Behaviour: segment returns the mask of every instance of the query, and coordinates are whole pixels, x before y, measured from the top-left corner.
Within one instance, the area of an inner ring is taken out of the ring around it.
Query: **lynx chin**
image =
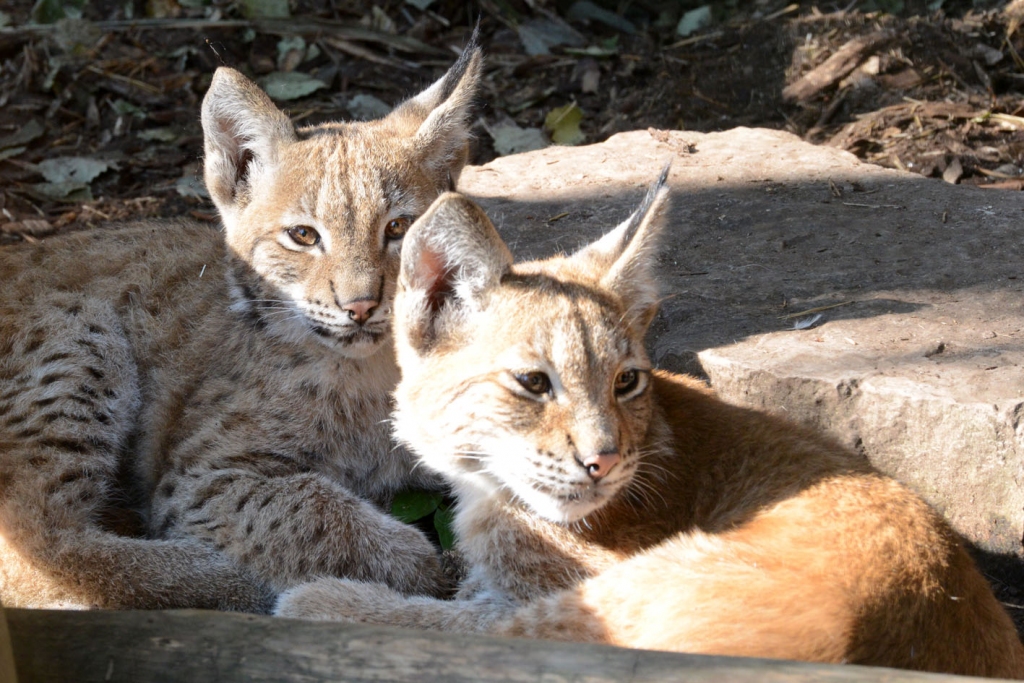
[[[947,523],[917,496],[873,468],[865,458],[808,429],[719,400],[697,380],[652,369],[642,342],[660,296],[655,266],[658,235],[665,229],[666,171],[634,215],[604,237],[570,256],[513,265],[510,253],[481,209],[459,194],[445,194],[414,224],[404,242],[394,325],[402,379],[396,393],[395,431],[429,468],[450,480],[459,500],[454,523],[471,572],[455,601],[405,596],[379,583],[324,578],[282,594],[275,612],[286,616],[368,622],[464,632],[602,643],[646,649],[875,665],[988,676],[1024,677],[1024,650],[1011,622]]]
[[[426,536],[381,512],[397,489],[439,483],[403,449],[394,447],[387,421],[398,376],[390,332],[401,244],[409,227],[441,193],[452,188],[466,162],[470,115],[483,60],[474,39],[444,77],[379,120],[295,127],[259,88],[231,68],[218,69],[202,104],[206,183],[224,229],[187,221],[147,222],[113,226],[0,250],[0,601],[7,606],[143,608],[192,607],[268,611],[278,591],[314,576],[342,576],[384,583],[403,593],[438,594],[444,587],[437,554]],[[109,513],[134,505],[142,511],[142,532],[123,533]]]

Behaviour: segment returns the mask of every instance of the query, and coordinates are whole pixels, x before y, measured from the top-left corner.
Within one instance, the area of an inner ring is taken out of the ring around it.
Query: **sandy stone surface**
[[[849,153],[808,144],[785,132],[742,128],[713,134],[649,131],[622,133],[601,144],[576,148],[557,147],[503,158],[465,171],[458,187],[481,202],[519,258],[569,250],[600,234],[627,216],[665,162],[671,160],[672,228],[661,255],[666,297],[651,336],[651,354],[659,367],[705,374],[722,397],[819,426],[867,454],[881,468],[911,486],[933,504],[1011,580],[1024,589],[1024,244],[1024,194],[962,187],[861,163]]]

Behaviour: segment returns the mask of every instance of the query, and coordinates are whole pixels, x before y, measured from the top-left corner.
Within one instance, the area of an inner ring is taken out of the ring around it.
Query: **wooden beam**
[[[16,683],[16,674],[15,663],[4,608],[0,604],[0,682],[7,683]]]
[[[865,667],[824,665],[669,653],[519,639],[501,639],[371,626],[302,621],[261,616],[192,610],[164,611],[62,611],[7,609],[19,683],[66,682],[196,683],[354,681],[486,683],[501,681],[616,683],[666,682],[795,683],[827,681],[831,683],[912,683],[965,682],[973,679]]]

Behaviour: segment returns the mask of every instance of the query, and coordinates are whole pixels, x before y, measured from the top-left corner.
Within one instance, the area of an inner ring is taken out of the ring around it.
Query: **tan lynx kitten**
[[[326,579],[285,591],[276,610],[281,615],[614,644],[639,648],[877,665],[1006,677],[1024,676],[1024,651],[1008,617],[946,523],[910,491],[874,470],[864,458],[809,430],[718,400],[696,380],[652,370],[642,341],[659,297],[654,272],[657,236],[663,227],[664,175],[637,212],[616,230],[572,256],[512,266],[510,254],[481,210],[460,195],[446,193],[413,227],[405,241],[396,307],[396,338],[403,377],[397,392],[396,432],[430,467],[452,481],[459,500],[455,523],[462,549],[473,569],[458,601],[404,597],[379,584]]]
[[[196,607],[267,610],[274,592],[311,576],[340,575],[384,582],[402,591],[434,593],[442,581],[435,549],[421,533],[383,514],[379,508],[400,486],[428,484],[424,469],[413,476],[409,454],[393,448],[386,420],[397,375],[389,330],[401,240],[409,224],[455,181],[466,160],[469,114],[481,68],[481,53],[472,42],[456,65],[440,80],[381,120],[363,123],[332,123],[297,129],[257,86],[232,69],[218,69],[202,105],[206,184],[223,220],[224,231],[194,223],[147,223],[97,230],[0,251],[0,601],[9,606]],[[120,505],[117,481],[129,481],[143,501],[150,540],[119,536],[102,525],[104,509]]]

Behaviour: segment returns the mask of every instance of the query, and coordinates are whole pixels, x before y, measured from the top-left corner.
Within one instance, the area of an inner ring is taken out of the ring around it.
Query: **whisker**
[[[268,319],[274,319],[278,321],[291,320],[305,320],[306,317],[300,313],[293,311],[288,311],[281,310],[277,311],[261,311],[261,314]]]
[[[662,492],[661,487],[657,486],[642,475],[645,473],[639,472],[628,485],[627,490],[630,494],[642,499],[647,505],[651,505],[656,502],[655,497],[660,500],[663,506],[667,505],[667,501]]]
[[[418,458],[417,458],[413,464],[410,470],[410,472],[414,472],[419,468],[424,465],[423,461]]]

